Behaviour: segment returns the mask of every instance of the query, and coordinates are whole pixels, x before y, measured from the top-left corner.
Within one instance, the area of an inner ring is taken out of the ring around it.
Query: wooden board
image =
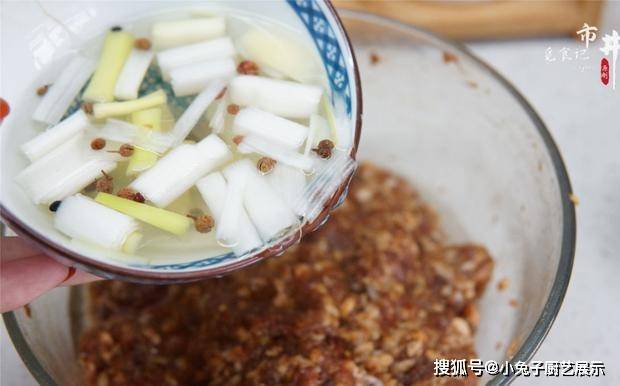
[[[336,7],[365,11],[392,18],[430,30],[445,36],[460,40],[508,38],[546,36],[577,36],[575,32],[582,27],[584,22],[594,26],[599,22],[603,1],[572,0],[538,1],[497,0],[467,1],[372,0],[334,0]]]

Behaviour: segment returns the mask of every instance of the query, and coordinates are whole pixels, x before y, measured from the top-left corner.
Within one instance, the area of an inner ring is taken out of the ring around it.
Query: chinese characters
[[[586,23],[584,23],[583,28],[576,32],[579,36],[580,34],[581,41],[585,42],[586,50],[589,46],[589,43],[594,41],[596,39],[596,35],[595,31],[598,31],[598,28],[594,26],[590,26]]]
[[[554,62],[567,62],[571,61],[582,62],[590,59],[588,52],[589,44],[595,42],[597,38],[598,27],[584,23],[582,28],[575,32],[584,44],[586,48],[573,48],[563,47],[555,51],[549,46],[545,52],[545,61],[549,63]],[[616,30],[612,30],[611,34],[605,33],[601,33],[602,37],[601,39],[602,45],[599,49],[605,57],[601,58],[600,71],[600,79],[603,85],[607,85],[611,82],[613,91],[615,90],[616,82],[616,73],[618,54],[620,47],[620,36]],[[593,67],[586,65],[579,65],[580,70],[590,69]],[[608,61],[606,57],[611,57]]]
[[[611,75],[612,87],[615,91],[616,77],[616,68],[617,64],[618,52],[620,49],[620,36],[616,30],[613,30],[611,35],[606,33],[602,38],[604,45],[600,50],[606,56],[612,55],[611,56],[612,61],[611,66]]]
[[[605,364],[601,361],[532,361],[528,363],[521,361],[515,363],[507,361],[503,363],[491,360],[485,362],[480,359],[445,359],[443,358],[434,360],[434,375],[438,377],[466,377],[470,374],[480,377],[486,374],[491,376],[495,376],[501,374],[505,376],[513,375],[527,377],[531,376],[536,377],[544,376],[551,377],[594,377],[605,376]]]

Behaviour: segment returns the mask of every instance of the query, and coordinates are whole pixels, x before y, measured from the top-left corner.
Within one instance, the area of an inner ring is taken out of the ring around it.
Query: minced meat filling
[[[435,358],[467,359],[476,357],[473,336],[479,320],[476,303],[492,274],[493,261],[484,248],[473,245],[446,245],[441,241],[437,216],[406,181],[387,171],[365,163],[358,171],[345,202],[322,228],[279,257],[275,257],[226,277],[187,285],[151,286],[103,281],[89,286],[92,326],[82,335],[79,346],[80,360],[87,385],[182,385],[359,385],[476,384],[474,375],[464,378],[438,378],[433,375]]]

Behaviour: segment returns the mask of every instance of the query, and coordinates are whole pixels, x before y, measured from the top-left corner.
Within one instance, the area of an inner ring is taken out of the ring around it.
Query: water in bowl
[[[106,30],[64,61],[50,86],[41,88],[39,105],[34,107],[33,118],[44,132],[22,144],[22,150],[31,163],[17,178],[17,182],[48,219],[79,248],[86,250],[104,250],[109,258],[149,266],[176,263],[233,252],[237,256],[248,255],[265,248],[284,235],[298,235],[300,226],[313,217],[355,165],[349,157],[350,141],[339,140],[343,133],[335,121],[324,69],[311,44],[303,35],[274,21],[233,11],[204,14],[176,11],[119,23]]]

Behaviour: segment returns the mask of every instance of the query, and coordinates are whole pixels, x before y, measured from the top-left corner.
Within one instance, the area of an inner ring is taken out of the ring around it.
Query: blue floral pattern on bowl
[[[295,12],[307,29],[319,52],[327,73],[332,92],[332,100],[336,95],[343,99],[347,114],[351,117],[351,90],[349,78],[342,51],[332,27],[318,4],[316,0],[286,0]]]

